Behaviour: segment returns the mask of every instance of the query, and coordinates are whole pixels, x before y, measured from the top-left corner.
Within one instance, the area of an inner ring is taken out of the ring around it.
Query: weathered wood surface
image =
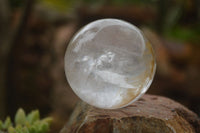
[[[96,108],[89,105],[83,102],[80,102],[75,109],[68,123],[64,127],[61,131],[61,133],[200,133],[200,120],[198,116],[194,113],[182,105],[174,101],[164,97],[151,95],[145,95],[134,103],[124,108],[113,110],[105,110]]]

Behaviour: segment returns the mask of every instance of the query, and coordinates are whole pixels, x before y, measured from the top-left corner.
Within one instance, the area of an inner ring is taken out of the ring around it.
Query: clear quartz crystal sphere
[[[65,71],[67,79],[71,87],[76,94],[84,101],[91,105],[95,106],[99,108],[108,109],[114,109],[123,107],[128,105],[135,101],[145,93],[149,87],[152,82],[155,73],[156,65],[154,54],[151,44],[147,40],[139,29],[133,25],[127,22],[121,20],[115,19],[101,19],[88,24],[75,34],[68,46],[67,50],[65,54]]]

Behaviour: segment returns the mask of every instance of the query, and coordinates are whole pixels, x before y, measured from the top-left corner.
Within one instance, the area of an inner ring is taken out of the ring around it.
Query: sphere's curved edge
[[[148,84],[145,88],[146,89],[143,89],[141,94],[140,94],[134,99],[129,103],[119,108],[123,108],[126,107],[131,104],[138,100],[140,98],[147,92],[153,81],[156,71],[156,63],[155,65],[152,76],[152,80],[150,80]]]

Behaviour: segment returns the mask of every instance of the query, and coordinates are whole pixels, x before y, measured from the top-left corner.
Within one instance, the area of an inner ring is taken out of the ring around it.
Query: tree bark
[[[162,133],[195,133],[200,132],[200,120],[197,115],[182,105],[174,101],[164,97],[151,95],[145,95],[134,103],[124,108],[113,110],[109,110],[99,109],[91,106],[83,102],[80,102],[75,109],[69,121],[65,127],[61,131],[61,133]]]

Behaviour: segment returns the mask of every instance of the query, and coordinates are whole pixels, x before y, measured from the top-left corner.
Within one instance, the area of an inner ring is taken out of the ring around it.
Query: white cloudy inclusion
[[[74,92],[84,101],[91,105],[95,106],[99,108],[110,109],[120,108],[128,105],[136,100],[146,92],[150,85],[153,79],[156,67],[154,55],[151,44],[146,40],[141,32],[138,28],[131,24],[121,20],[113,19],[101,19],[103,20],[98,20],[91,23],[82,28],[72,39],[70,42],[65,55],[65,72],[69,83]]]

